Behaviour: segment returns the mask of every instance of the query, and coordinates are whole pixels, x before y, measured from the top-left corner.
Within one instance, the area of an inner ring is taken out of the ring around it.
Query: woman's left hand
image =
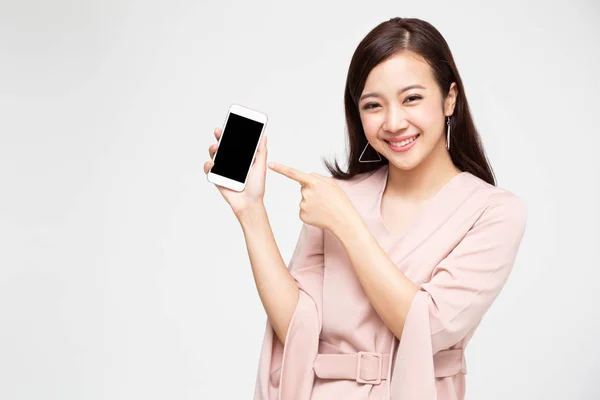
[[[290,167],[275,163],[268,163],[270,169],[287,177],[301,184],[301,191],[302,197],[299,214],[301,220],[310,225],[323,229],[328,229],[337,236],[339,229],[344,229],[347,224],[358,214],[352,203],[346,194],[338,185],[333,178],[324,176],[314,173],[307,174]]]

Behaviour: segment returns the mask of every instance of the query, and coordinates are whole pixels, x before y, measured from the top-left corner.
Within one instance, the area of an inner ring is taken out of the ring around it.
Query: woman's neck
[[[390,163],[388,165],[389,170],[386,188],[386,192],[395,197],[397,196],[410,202],[419,203],[429,198],[445,185],[448,181],[461,172],[453,163],[449,154],[445,148],[441,151],[437,152],[421,162],[418,166],[410,170],[403,170]]]

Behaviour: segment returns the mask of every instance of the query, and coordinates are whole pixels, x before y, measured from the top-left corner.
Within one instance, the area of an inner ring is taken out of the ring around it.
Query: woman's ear
[[[457,90],[456,83],[452,82],[447,96],[446,96],[444,108],[444,114],[445,116],[449,116],[453,114],[456,102],[457,94]]]

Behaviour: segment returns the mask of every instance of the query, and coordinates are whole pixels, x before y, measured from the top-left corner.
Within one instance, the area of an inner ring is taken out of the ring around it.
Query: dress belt
[[[317,354],[313,366],[316,376],[323,379],[344,379],[355,380],[360,383],[365,383],[377,385],[383,380],[388,379],[389,354],[384,354],[372,352],[365,352],[361,351],[357,353],[337,354]],[[463,349],[450,349],[437,352],[433,357],[434,361],[435,377],[441,377],[453,376],[460,372],[466,373],[466,367]]]

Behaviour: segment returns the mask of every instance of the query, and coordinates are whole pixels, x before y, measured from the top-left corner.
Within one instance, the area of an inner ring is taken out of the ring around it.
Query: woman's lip
[[[388,146],[392,151],[397,152],[403,152],[407,151],[414,146],[414,145],[418,139],[419,134],[416,134],[417,138],[407,145],[402,147],[396,147],[393,143],[395,142],[386,141],[388,144]]]

